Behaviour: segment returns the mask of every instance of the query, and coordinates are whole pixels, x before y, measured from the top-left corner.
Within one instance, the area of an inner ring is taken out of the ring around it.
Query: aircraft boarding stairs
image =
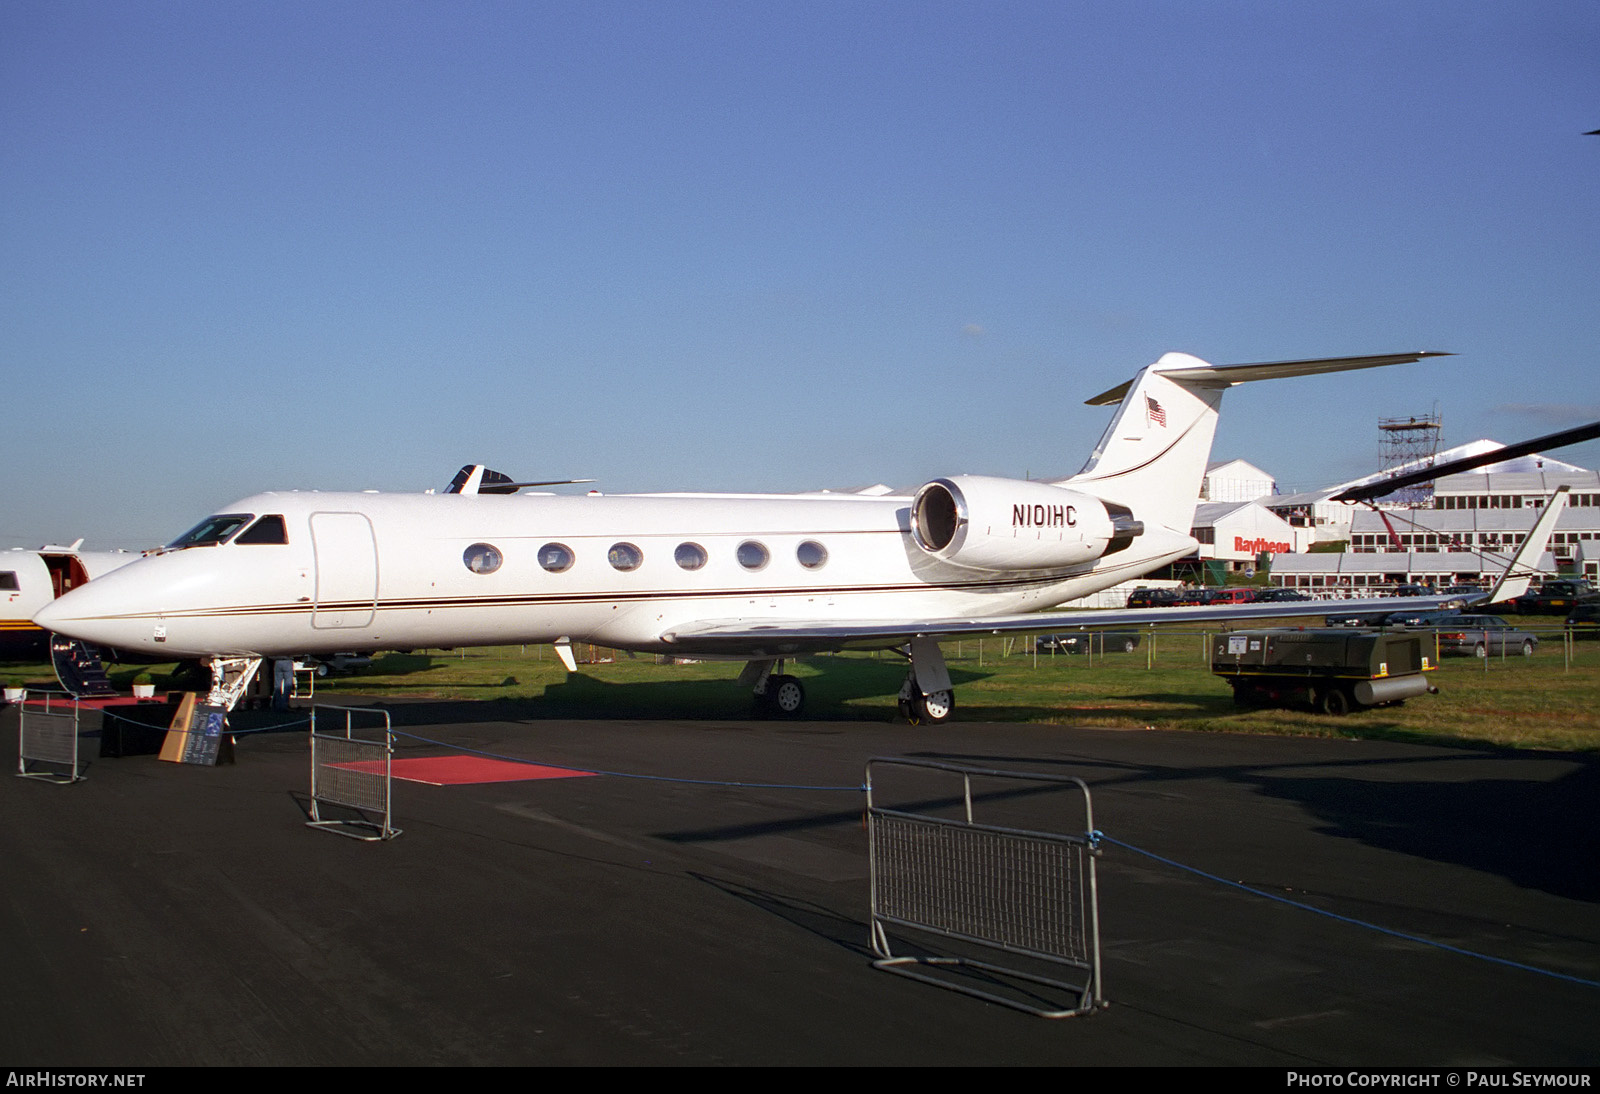
[[[50,642],[51,659],[58,679],[65,690],[77,699],[110,697],[118,694],[107,677],[99,648],[79,640],[52,634]]]

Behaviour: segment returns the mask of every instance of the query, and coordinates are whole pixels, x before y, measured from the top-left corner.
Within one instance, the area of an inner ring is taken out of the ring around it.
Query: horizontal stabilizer
[[[1216,366],[1191,367],[1186,363],[1195,359],[1182,355],[1170,355],[1176,358],[1173,366],[1163,368],[1159,362],[1151,368],[1168,378],[1201,386],[1222,388],[1245,382],[1355,370],[1415,362],[1427,358],[1454,355],[1448,352],[1432,351],[1357,357],[1343,357]],[[1134,381],[1130,380],[1085,401],[1090,406],[1113,405],[1121,401]]]

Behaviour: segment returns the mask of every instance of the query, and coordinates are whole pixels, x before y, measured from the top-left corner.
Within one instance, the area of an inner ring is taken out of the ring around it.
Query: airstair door
[[[311,625],[318,629],[360,628],[370,625],[374,617],[377,592],[377,558],[375,538],[369,518],[359,513],[323,512],[311,514],[310,521],[316,565],[315,599]]]

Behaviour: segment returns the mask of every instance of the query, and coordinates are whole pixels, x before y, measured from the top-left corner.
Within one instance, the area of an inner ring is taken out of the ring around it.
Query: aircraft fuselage
[[[994,540],[1016,539],[1020,558],[1050,557],[1078,559],[1068,565],[997,570],[951,563],[919,547],[910,527],[910,498],[848,495],[445,495],[291,492],[258,494],[222,510],[226,514],[283,516],[284,542],[248,542],[247,530],[220,544],[168,550],[100,579],[51,610],[50,625],[106,645],[176,658],[214,655],[283,656],[351,651],[548,642],[567,636],[624,649],[695,654],[692,641],[672,640],[673,627],[713,620],[928,619],[1028,611],[1051,606],[1133,577],[1193,549],[1186,533],[1149,528],[1129,550],[1101,558],[1113,530],[1100,502],[1070,490],[1059,489],[1059,507],[1041,511],[1035,498],[995,509],[1016,516],[1011,526],[983,529]]]

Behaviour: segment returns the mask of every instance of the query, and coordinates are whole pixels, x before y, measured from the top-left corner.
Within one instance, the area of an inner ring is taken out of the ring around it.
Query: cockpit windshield
[[[188,547],[217,545],[225,542],[253,519],[254,514],[223,514],[209,517],[177,539],[167,545],[167,549],[174,550]]]

